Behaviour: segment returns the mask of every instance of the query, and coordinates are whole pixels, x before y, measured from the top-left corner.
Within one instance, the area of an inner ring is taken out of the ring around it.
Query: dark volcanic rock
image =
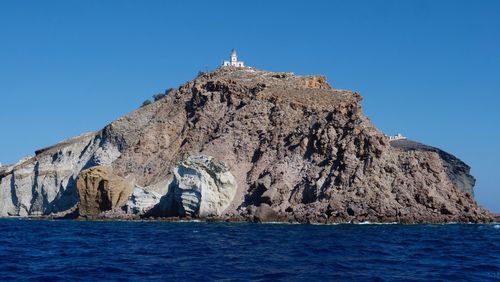
[[[251,214],[253,217],[253,221],[256,222],[272,222],[277,220],[278,218],[277,212],[271,208],[268,204],[262,204],[258,207],[253,207],[251,210]]]

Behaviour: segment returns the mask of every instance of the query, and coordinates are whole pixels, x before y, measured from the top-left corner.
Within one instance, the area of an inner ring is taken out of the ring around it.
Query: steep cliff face
[[[0,215],[20,215],[49,214],[62,211],[79,202],[74,181],[80,171],[98,165],[110,165],[115,173],[132,180],[135,187],[124,205],[107,214],[134,214],[144,216],[180,216],[248,219],[261,221],[266,219],[307,222],[396,221],[412,222],[487,221],[491,219],[489,212],[478,207],[472,197],[473,180],[466,165],[454,157],[435,148],[390,142],[361,112],[361,98],[357,93],[333,89],[322,76],[297,76],[290,73],[274,73],[250,69],[224,68],[201,76],[183,85],[163,99],[118,119],[99,132],[74,139],[39,152],[36,156],[0,172]],[[48,172],[57,176],[40,178]]]
[[[78,195],[76,191],[76,178],[81,170],[100,164],[111,164],[120,154],[117,148],[104,140],[102,134],[89,133],[63,142],[57,145],[37,151],[35,156],[26,158],[11,166],[4,167],[0,174],[0,216],[13,216],[46,215],[54,213],[64,213],[76,205],[78,201]]]
[[[215,162],[212,158],[205,156],[191,156],[174,168],[174,179],[171,185],[174,203],[178,203],[177,214],[183,216],[187,215],[192,216],[200,216],[204,217],[211,216],[220,216],[229,205],[233,199],[237,188],[235,178],[224,164]]]
[[[470,174],[470,167],[459,159],[452,155],[437,148],[429,146],[416,142],[409,140],[396,140],[391,142],[391,146],[399,149],[405,151],[416,151],[433,152],[437,153],[440,157],[443,163],[446,172],[448,176],[457,189],[458,189],[464,193],[471,195],[475,195],[473,189],[476,179]]]

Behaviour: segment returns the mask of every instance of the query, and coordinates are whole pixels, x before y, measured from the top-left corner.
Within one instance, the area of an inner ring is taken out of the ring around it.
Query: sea
[[[16,219],[2,219],[0,223],[0,281],[309,281],[500,281],[500,224],[456,224],[434,225],[364,224],[316,225],[140,221],[21,220]]]

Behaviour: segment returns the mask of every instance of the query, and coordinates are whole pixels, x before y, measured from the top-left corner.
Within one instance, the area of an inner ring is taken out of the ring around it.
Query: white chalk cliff
[[[111,164],[120,154],[116,147],[102,140],[101,136],[93,133],[88,133],[62,142],[57,145],[38,151],[36,155],[26,158],[11,166],[3,166],[0,171],[0,216],[25,216],[48,215],[54,213],[60,213],[70,209],[78,203],[78,196],[76,189],[76,178],[83,169],[97,165]]]
[[[174,170],[174,179],[172,186],[174,197],[174,201],[179,204],[179,215],[189,215],[191,216],[198,215],[203,217],[208,216],[219,216],[229,205],[235,196],[237,185],[234,177],[229,170],[229,168],[222,163],[217,163],[211,157],[203,156],[191,156],[186,160],[180,163]]]

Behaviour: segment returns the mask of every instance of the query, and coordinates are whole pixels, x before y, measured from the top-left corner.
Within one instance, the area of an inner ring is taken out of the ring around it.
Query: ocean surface
[[[500,224],[480,225],[371,225],[306,225],[227,223],[98,221],[0,220],[0,281],[20,280],[41,281],[59,281],[63,280],[80,281],[210,281],[214,280],[229,281],[237,280],[280,281],[500,281]]]

